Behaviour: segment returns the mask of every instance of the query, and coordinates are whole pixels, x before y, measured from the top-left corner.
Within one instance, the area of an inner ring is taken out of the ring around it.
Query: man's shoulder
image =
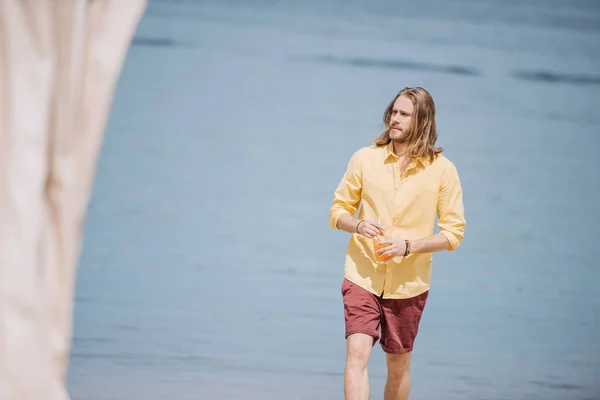
[[[370,157],[379,153],[384,153],[385,151],[385,147],[376,145],[372,144],[374,145],[364,146],[362,147],[357,150],[352,154],[352,158],[359,159],[359,158]]]
[[[436,172],[433,173],[441,175],[448,176],[458,175],[458,171],[456,166],[446,155],[439,154],[433,162],[431,163],[430,168]]]
[[[438,155],[431,165],[441,169],[445,169],[450,168],[455,169],[456,167],[454,163],[446,156],[442,154],[438,154]]]

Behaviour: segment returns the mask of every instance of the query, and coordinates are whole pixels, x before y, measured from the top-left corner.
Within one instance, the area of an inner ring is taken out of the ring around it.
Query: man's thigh
[[[359,333],[372,337],[372,345],[374,345],[380,336],[379,332],[381,321],[381,308],[377,298],[373,294],[348,280],[344,279],[341,290],[343,298],[345,326],[345,336],[347,340],[351,335]]]
[[[420,322],[428,296],[428,291],[415,297],[406,299],[381,299],[382,314],[381,321],[381,345],[384,351],[388,354],[403,354],[412,352],[419,329]]]

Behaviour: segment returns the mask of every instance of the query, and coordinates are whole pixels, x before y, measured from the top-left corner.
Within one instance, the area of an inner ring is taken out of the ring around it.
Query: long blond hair
[[[407,87],[400,91],[387,107],[383,115],[384,131],[374,142],[377,146],[384,146],[390,143],[390,125],[394,103],[401,96],[405,96],[410,99],[414,107],[409,135],[407,137],[407,156],[411,159],[425,158],[432,162],[443,150],[443,148],[434,146],[438,138],[435,117],[435,104],[432,97],[424,88],[418,87],[411,88]]]

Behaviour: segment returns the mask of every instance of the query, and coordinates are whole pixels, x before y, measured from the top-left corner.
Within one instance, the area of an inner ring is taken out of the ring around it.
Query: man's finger
[[[385,252],[384,252],[380,255],[385,258],[387,260],[392,258],[392,256],[393,250],[390,248],[386,248]]]

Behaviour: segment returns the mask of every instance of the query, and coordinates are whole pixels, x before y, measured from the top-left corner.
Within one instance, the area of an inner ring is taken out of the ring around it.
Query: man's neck
[[[398,157],[403,158],[405,155],[407,147],[405,143],[401,142],[393,141],[393,151]]]

